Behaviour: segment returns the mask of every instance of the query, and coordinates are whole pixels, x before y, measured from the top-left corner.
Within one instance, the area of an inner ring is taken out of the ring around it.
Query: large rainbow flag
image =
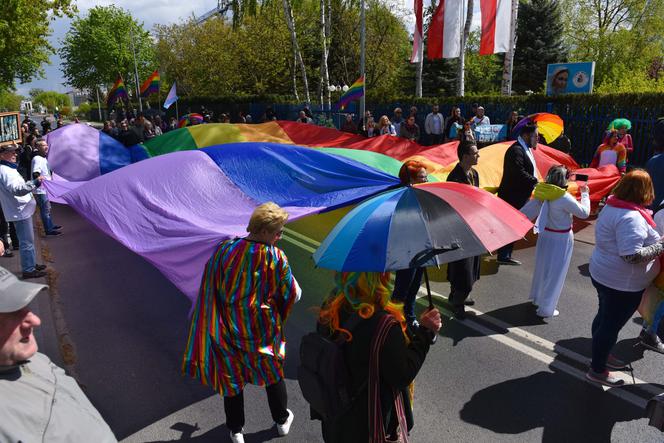
[[[111,137],[86,125],[69,125],[47,134],[50,166],[62,181],[49,181],[45,185],[53,201],[66,203],[104,232],[151,262],[193,301],[205,264],[218,241],[243,233],[252,209],[262,202],[273,201],[285,207],[291,215],[290,228],[319,242],[354,203],[398,184],[398,172],[403,161],[416,158],[426,165],[431,180],[444,180],[456,163],[456,142],[426,147],[402,138],[387,136],[369,138],[313,125],[287,121],[258,124],[204,124],[174,130],[128,149]],[[589,176],[592,200],[597,201],[613,187],[620,176],[615,166],[581,169],[569,155],[540,144],[535,153],[539,176],[544,177],[550,166],[561,164]],[[506,142],[482,148],[478,167],[481,186],[490,189],[497,186],[502,176],[503,158],[510,143]],[[578,192],[572,183],[569,192]]]
[[[108,93],[107,98],[107,104],[108,108],[111,108],[117,100],[122,99],[128,100],[127,90],[123,81],[121,77],[118,78],[111,89]]]
[[[341,96],[339,100],[334,106],[335,110],[341,109],[341,110],[345,109],[348,104],[353,101],[360,99],[364,95],[365,85],[365,76],[363,75],[355,81],[348,90]]]
[[[140,87],[140,93],[141,97],[147,97],[152,94],[159,92],[160,84],[160,77],[158,71],[159,70],[155,70],[146,80]]]

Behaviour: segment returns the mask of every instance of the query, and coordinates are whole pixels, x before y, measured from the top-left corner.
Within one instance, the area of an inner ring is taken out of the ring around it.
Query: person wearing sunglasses
[[[285,253],[274,244],[281,238],[288,213],[273,202],[269,202],[256,207],[247,226],[248,236],[220,242],[205,268],[197,301],[193,312],[188,341],[184,355],[183,372],[218,391],[224,398],[226,422],[233,443],[244,443],[243,428],[245,422],[243,391],[246,384],[266,386],[269,407],[279,435],[283,436],[288,434],[294,415],[287,407],[287,394],[283,370],[285,351],[284,324],[294,304],[301,297],[301,290],[293,275]]]

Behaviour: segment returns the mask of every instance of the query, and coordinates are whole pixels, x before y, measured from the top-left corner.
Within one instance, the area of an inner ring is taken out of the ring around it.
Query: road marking
[[[567,357],[581,364],[589,365],[590,359],[576,352],[557,345],[550,341],[488,315],[476,309],[468,307],[467,309],[489,323],[541,348],[552,353]],[[575,377],[585,380],[585,373],[565,363],[557,361],[548,355],[543,353],[532,347],[501,334],[496,334],[496,331],[485,327],[475,320],[468,318],[461,323],[485,335],[544,363],[558,367],[564,370]],[[637,385],[642,390],[653,396],[662,393],[661,389],[649,383],[622,372],[614,372],[613,374],[624,381],[626,385]],[[311,253],[316,249],[290,237],[291,235],[316,247],[320,246],[320,242],[293,230],[286,228],[285,232],[290,236],[284,236],[284,239]],[[622,398],[636,405],[645,407],[645,401],[634,394],[622,390],[603,387],[605,390],[622,392],[628,395],[618,395]],[[449,298],[433,290],[430,293],[437,298],[444,300]],[[418,294],[420,299],[427,295],[425,287],[421,286]],[[443,309],[444,313],[451,318],[451,311]]]

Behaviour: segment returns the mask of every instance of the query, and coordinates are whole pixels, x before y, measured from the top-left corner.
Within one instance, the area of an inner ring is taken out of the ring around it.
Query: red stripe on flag
[[[497,0],[480,0],[481,14],[481,37],[479,55],[489,55],[494,53],[495,43],[495,33],[497,9]]]
[[[431,20],[427,35],[428,39],[427,52],[427,58],[430,60],[437,59],[441,59],[443,55],[443,47],[444,43],[443,40],[444,22],[445,0],[440,0],[439,4]]]

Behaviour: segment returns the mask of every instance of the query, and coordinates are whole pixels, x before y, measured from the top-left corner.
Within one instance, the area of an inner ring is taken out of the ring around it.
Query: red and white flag
[[[486,55],[508,52],[510,48],[511,22],[511,12],[512,0],[480,0],[481,20],[481,37],[479,55]]]
[[[410,63],[418,63],[422,61],[423,53],[423,0],[414,0],[414,11],[416,22],[413,39],[413,51],[411,56]]]
[[[428,31],[428,35],[427,56],[429,60],[444,58],[452,58],[459,57],[460,51],[460,35],[462,27],[462,23],[463,9],[466,2],[462,0],[440,0],[432,19]]]

